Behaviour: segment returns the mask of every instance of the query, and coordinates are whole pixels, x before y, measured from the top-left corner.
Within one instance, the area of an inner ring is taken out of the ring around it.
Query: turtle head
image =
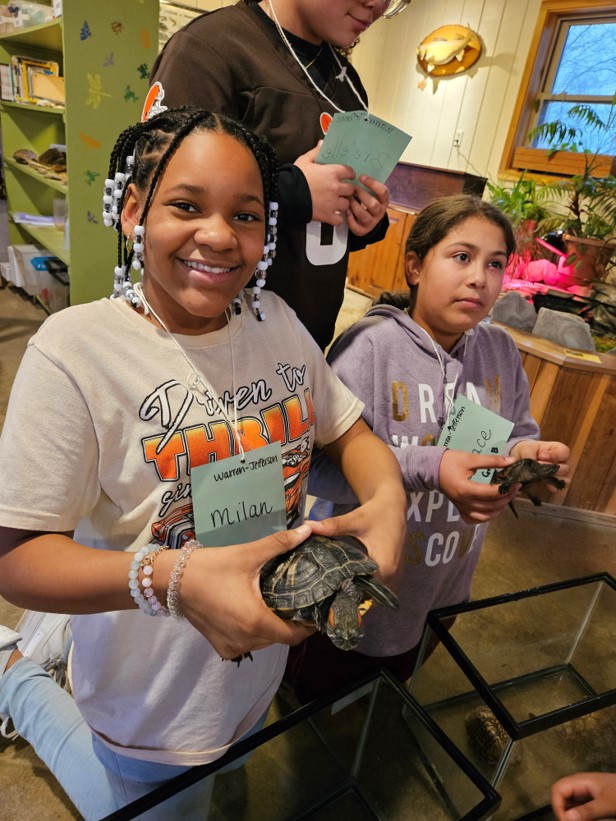
[[[364,632],[361,620],[361,616],[356,597],[350,595],[344,590],[340,590],[335,596],[331,604],[325,624],[325,632],[335,646],[342,650],[352,650],[357,646]]]

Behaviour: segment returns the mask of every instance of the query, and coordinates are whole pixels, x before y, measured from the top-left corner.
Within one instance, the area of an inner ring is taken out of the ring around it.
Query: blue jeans
[[[64,690],[39,666],[28,659],[22,658],[0,677],[0,715],[9,715],[20,735],[28,741],[58,781],[82,816],[95,821],[121,808],[190,768],[144,761],[116,754],[91,733],[73,698]],[[151,821],[183,819],[194,821],[207,818],[214,778],[212,774],[138,817]],[[260,729],[265,720],[264,716],[246,736]]]

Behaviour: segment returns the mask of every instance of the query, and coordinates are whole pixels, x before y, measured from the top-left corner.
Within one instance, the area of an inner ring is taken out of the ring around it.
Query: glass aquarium
[[[114,821],[136,817],[155,804],[161,813],[169,796],[214,772],[216,776],[208,821],[309,821],[337,821],[341,819],[393,821],[468,821],[489,817],[500,800],[497,792],[414,701],[410,693],[382,671],[338,692],[335,696],[319,700],[279,718],[237,745],[218,761],[192,770],[107,818]]]
[[[581,578],[430,612],[422,647],[433,646],[436,638],[441,644],[432,655],[422,651],[409,690],[429,716],[498,791],[503,801],[493,819],[518,819],[537,812],[549,804],[550,786],[556,778],[581,770],[616,771],[616,581],[607,573]]]

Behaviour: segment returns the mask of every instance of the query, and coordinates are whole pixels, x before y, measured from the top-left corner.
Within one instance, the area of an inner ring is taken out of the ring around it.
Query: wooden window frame
[[[547,61],[556,39],[560,22],[563,17],[571,19],[614,15],[614,5],[603,0],[544,0],[541,6],[521,84],[506,141],[499,173],[504,176],[518,176],[525,171],[558,176],[570,176],[584,171],[586,154],[570,152],[557,152],[551,156],[547,150],[524,146],[533,116],[535,103],[541,91],[545,73],[548,69]],[[599,158],[595,170],[597,177],[616,173],[616,156],[604,156]]]

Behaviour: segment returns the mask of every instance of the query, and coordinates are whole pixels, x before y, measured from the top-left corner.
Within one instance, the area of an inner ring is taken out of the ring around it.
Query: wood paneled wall
[[[353,53],[353,60],[368,90],[373,111],[414,136],[402,159],[407,162],[465,171],[496,180],[505,141],[540,7],[540,0],[413,0],[405,11],[390,20],[381,20],[363,36]],[[416,47],[426,35],[443,24],[460,24],[469,26],[480,35],[483,45],[481,58],[470,70],[460,75],[444,78],[427,78],[416,61]],[[454,134],[460,130],[464,132],[460,149],[453,147]],[[426,87],[419,87],[424,79]]]

